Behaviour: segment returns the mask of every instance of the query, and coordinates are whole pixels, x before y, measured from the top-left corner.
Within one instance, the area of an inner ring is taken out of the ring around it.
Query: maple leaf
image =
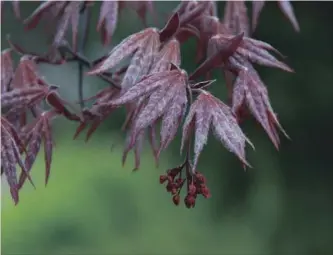
[[[207,142],[210,127],[213,125],[215,137],[223,143],[226,148],[237,156],[241,160],[243,164],[249,166],[249,165],[245,158],[245,142],[247,142],[253,147],[251,143],[241,130],[237,123],[237,121],[230,108],[218,99],[206,91],[201,90],[200,94],[191,106],[183,127],[181,151],[193,130],[195,136],[194,147],[194,154],[193,169],[195,172],[197,165],[199,156],[204,146]]]
[[[61,115],[65,117],[69,120],[75,121],[79,121],[83,119],[81,113],[76,107],[76,106],[65,100],[61,98],[55,89],[53,89],[47,94],[45,98],[45,102],[52,107],[54,112],[59,115]],[[70,107],[72,111],[69,110]]]
[[[161,139],[160,151],[166,147],[174,137],[179,123],[178,121],[181,117],[183,113],[182,109],[187,105],[187,97],[186,93],[187,85],[187,73],[184,71],[177,68],[172,70],[155,73],[146,76],[139,82],[128,90],[118,98],[107,103],[105,105],[119,106],[130,103],[136,100],[140,102],[140,106],[136,112],[131,125],[131,141],[128,147],[132,147],[136,141],[141,131],[152,125],[160,118],[162,118]]]
[[[106,45],[110,43],[112,37],[116,27],[118,20],[119,5],[118,1],[103,1],[101,5],[100,10],[99,20],[97,26],[97,31],[101,33],[102,39],[103,44]]]
[[[13,2],[12,0],[12,5],[14,14],[17,19],[20,19],[20,2],[18,0],[14,0]]]
[[[200,40],[198,41],[197,52],[196,60],[199,61],[202,59],[208,46],[209,39],[216,34],[226,34],[228,30],[227,29],[219,20],[218,17],[216,17],[208,15],[202,15],[197,23],[198,24],[193,24],[198,30],[200,34]]]
[[[27,114],[27,110],[31,110],[32,112],[36,111],[40,104],[44,99],[59,113],[72,120],[77,120],[80,118],[72,113],[65,107],[64,102],[55,91],[57,87],[53,85],[48,85],[46,81],[40,76],[37,69],[36,56],[24,55],[21,58],[19,63],[11,80],[9,88],[11,90],[3,94],[1,98],[3,99],[2,108],[7,108],[8,112],[6,112],[7,117],[14,122],[20,121],[16,126],[23,126],[26,124]]]
[[[14,0],[12,1],[11,2],[13,11],[15,18],[19,20],[20,18],[20,7],[19,2],[18,0]],[[0,4],[1,4],[0,8],[1,14],[1,21],[2,23],[3,12],[2,14],[4,7],[3,9],[3,5],[5,1],[1,1]]]
[[[157,120],[151,125],[148,128],[141,130],[135,138],[135,141],[132,141],[133,125],[135,121],[137,116],[145,105],[147,104],[147,98],[142,97],[135,102],[126,104],[125,106],[127,109],[127,114],[125,122],[122,129],[128,129],[126,137],[126,141],[122,159],[122,164],[125,165],[128,153],[132,150],[134,150],[135,161],[135,165],[133,171],[138,170],[140,165],[140,157],[144,140],[148,133],[148,137],[155,159],[157,165],[158,163],[157,152],[158,148],[156,134],[156,126]]]
[[[169,130],[173,127],[168,127],[174,125],[178,124],[173,122],[175,117],[178,120],[181,114],[180,108],[182,109],[187,103],[186,91],[187,81],[186,73],[183,71],[176,70],[175,69],[176,73],[172,78],[170,70],[170,77],[161,82],[160,86],[149,95],[149,99],[147,103],[140,112],[137,117],[133,127],[134,131],[133,133],[135,134],[135,132],[145,128],[152,124],[160,117],[165,113],[166,113],[172,108],[174,111],[170,114],[165,114],[164,117],[169,117],[165,121],[165,131],[169,132],[171,133],[161,133],[161,144],[168,143],[169,137],[173,137],[174,133]],[[156,77],[157,76],[162,73],[156,73]],[[135,85],[139,86],[140,84]]]
[[[277,1],[278,4],[280,9],[292,25],[295,31],[297,32],[301,31],[297,20],[291,3],[289,0],[281,0]],[[252,28],[253,32],[256,29],[259,17],[262,10],[264,6],[265,2],[264,0],[260,1],[253,1],[252,4],[252,10],[253,8],[252,15]]]
[[[158,50],[160,45],[159,36],[158,30],[154,28],[147,28],[147,29],[129,36],[126,38],[110,52],[107,58],[97,64],[93,69],[88,72],[88,74],[96,74],[101,73],[116,66],[121,61],[134,53],[134,55],[128,68],[122,80],[121,87],[124,88],[128,88],[134,85],[143,75],[147,74],[154,60],[155,54]]]
[[[265,4],[265,1],[252,1],[252,32],[254,32],[257,26],[259,17],[262,10]]]
[[[65,7],[62,15],[58,22],[57,27],[57,31],[55,35],[53,40],[53,44],[57,47],[61,44],[65,36],[65,34],[69,26],[69,23],[71,23],[72,37],[72,43],[74,51],[76,51],[77,47],[77,39],[79,22],[80,14],[80,10],[83,3],[83,1],[69,1]]]
[[[246,37],[243,37],[241,42],[232,56],[230,56],[230,59],[234,57],[234,55],[238,55],[242,58],[250,61],[253,63],[259,64],[264,66],[278,68],[284,71],[293,72],[293,70],[285,64],[273,56],[269,51],[273,51],[278,52],[276,49],[267,43],[257,40]],[[216,52],[220,49],[226,48],[230,43],[233,37],[229,35],[218,34],[212,37],[209,41],[208,46],[208,50],[207,55],[210,56],[217,53]]]
[[[130,87],[131,87],[145,75],[148,74],[152,64],[154,63],[155,55],[158,51],[160,45],[159,36],[156,34],[152,34],[151,38],[148,39],[144,48],[138,49],[135,53],[127,70],[122,80],[121,87],[125,90]]]
[[[33,186],[34,185],[25,166],[23,162],[20,154],[25,151],[24,145],[16,131],[14,127],[7,121],[5,117],[1,117],[1,165],[2,173],[4,173],[7,179],[8,184],[10,188],[10,192],[15,204],[17,204],[19,200],[18,187],[17,177],[16,170],[16,165],[18,164],[22,171],[22,175],[27,177]]]
[[[172,64],[180,67],[181,61],[180,45],[177,39],[172,39],[165,43],[162,48],[156,55],[155,60],[149,72],[151,74],[170,70],[172,66]]]
[[[176,9],[179,15],[180,19],[180,26],[184,26],[191,23],[195,20],[197,19],[203,14],[209,10],[211,6],[211,2],[209,1],[199,1],[201,2],[193,1],[182,1],[178,7]]]
[[[47,112],[42,112],[38,118],[34,122],[27,126],[24,130],[25,143],[27,144],[27,154],[24,162],[26,170],[30,171],[34,163],[39,152],[42,141],[44,142],[44,148],[45,170],[45,185],[47,184],[49,177],[52,159],[52,155],[53,149],[54,144],[52,136],[51,122],[52,118],[56,116],[56,113],[53,111],[49,111]],[[21,188],[26,180],[26,175],[21,174],[19,180],[18,187]]]
[[[38,86],[40,87],[21,88],[17,88],[5,93],[1,94],[1,108],[8,109],[8,111],[6,114],[10,115],[9,114],[14,112],[17,113],[20,111],[23,111],[32,107],[32,106],[37,104],[41,102],[49,94],[51,90],[56,89],[53,87],[42,87]]]
[[[11,51],[10,49],[6,49],[1,52],[1,93],[8,91],[10,82],[11,82],[14,73],[13,62],[11,56]]]
[[[160,37],[160,41],[163,42],[164,42],[171,38],[177,33],[180,27],[180,21],[179,14],[176,12],[170,17],[166,24],[164,28],[163,28],[159,31]]]
[[[141,130],[137,136],[135,142],[132,142],[131,137],[131,131],[129,131],[127,135],[126,140],[125,146],[122,159],[122,163],[124,166],[127,158],[127,156],[130,150],[134,149],[135,163],[135,165],[133,171],[139,170],[138,169],[140,165],[140,158],[142,150],[145,137],[145,130]]]
[[[236,114],[241,108],[243,104],[246,104],[248,108],[257,121],[259,122],[266,132],[276,148],[278,149],[280,141],[276,128],[276,126],[280,129],[287,138],[289,138],[285,131],[283,129],[279,122],[277,117],[273,111],[268,95],[267,89],[260,78],[256,71],[249,62],[243,61],[241,64],[243,67],[239,72],[235,82],[233,90],[232,107],[232,111]],[[238,59],[239,62],[243,60]]]
[[[234,54],[240,45],[243,39],[244,35],[244,33],[242,33],[232,37],[227,43],[222,46],[224,47],[219,47],[214,43],[210,42],[207,52],[208,57],[207,58],[190,76],[190,80],[193,80],[203,75],[208,73],[213,69],[220,66],[223,66],[226,61]]]
[[[24,20],[25,28],[27,30],[29,30],[35,28],[43,17],[44,16],[47,14],[50,14],[49,10],[52,8],[56,9],[54,10],[60,10],[57,12],[61,12],[60,11],[66,3],[65,2],[47,1],[42,3],[41,3],[38,7],[28,18]]]
[[[153,3],[155,1],[125,1],[127,6],[135,11],[143,22],[144,26],[147,26],[146,19],[146,15],[148,10],[152,16],[156,24],[157,18],[155,14]]]
[[[124,166],[127,156],[128,152],[134,148],[135,160],[135,166],[133,171],[139,169],[140,163],[140,157],[141,149],[139,149],[142,145],[142,141],[147,135],[153,153],[154,159],[155,157],[156,166],[158,166],[158,149],[159,151],[158,139],[156,135],[156,126],[161,118],[159,118],[152,124],[138,133],[139,134],[135,137],[135,141],[132,139],[134,131],[133,129],[135,121],[138,115],[141,111],[147,104],[149,98],[144,97],[140,97],[137,101],[125,105],[128,111],[125,122],[122,129],[128,129],[126,139],[126,144],[124,149],[123,158],[123,164]]]
[[[48,1],[43,3],[24,21],[27,30],[34,28],[40,21],[44,17],[53,20],[56,25],[56,29],[55,34],[53,38],[53,46],[57,47],[61,44],[70,25],[71,25],[72,35],[72,42],[74,50],[76,51],[77,45],[77,38],[79,22],[80,15],[80,11],[85,1],[66,1],[62,2],[52,1]]]
[[[42,85],[42,86],[46,85],[46,82],[42,79],[38,73],[36,64],[33,57],[27,55],[23,55],[25,56],[22,56],[18,65],[15,71],[15,72],[11,85],[12,88],[25,88]]]
[[[189,13],[193,13],[194,8],[200,11],[193,17],[185,23],[180,23],[180,27],[178,32],[176,36],[180,42],[184,42],[194,35],[198,41],[197,50],[197,62],[203,57],[204,49],[205,51],[208,40],[212,35],[223,31],[219,28],[223,25],[219,21],[217,17],[215,17],[216,9],[216,3],[213,1],[202,2],[190,1],[184,1],[177,7],[176,11],[181,19],[185,20],[184,19]]]
[[[227,27],[232,34],[238,34],[243,32],[245,36],[248,36],[250,33],[249,21],[247,13],[247,9],[245,3],[245,1],[226,1],[224,16],[223,24]]]

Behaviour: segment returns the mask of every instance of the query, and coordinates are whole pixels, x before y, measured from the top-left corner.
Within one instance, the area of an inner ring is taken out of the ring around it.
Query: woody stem
[[[67,42],[64,42],[64,44],[57,48],[64,53],[68,53],[72,55],[72,59],[68,58],[65,59],[68,60],[72,60],[77,61],[81,63],[85,66],[89,68],[91,68],[93,65],[84,55],[78,52],[76,52],[71,48]],[[121,89],[121,87],[117,84],[109,77],[105,74],[98,74],[97,76],[108,83],[114,87],[118,89]]]

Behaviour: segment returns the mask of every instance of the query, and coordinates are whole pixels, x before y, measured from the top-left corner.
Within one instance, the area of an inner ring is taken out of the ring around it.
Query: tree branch
[[[59,45],[58,49],[64,56],[67,53],[73,56],[71,57],[73,58],[65,58],[66,61],[77,61],[81,63],[85,66],[89,68],[91,68],[93,65],[84,55],[78,52],[76,52],[71,48],[67,42],[65,42],[60,46]],[[97,76],[111,85],[118,89],[121,89],[120,85],[116,83],[109,77],[105,74],[98,74]]]

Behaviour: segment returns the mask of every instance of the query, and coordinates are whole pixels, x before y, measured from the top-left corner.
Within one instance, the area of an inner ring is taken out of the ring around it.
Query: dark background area
[[[27,186],[21,193],[21,203],[15,207],[10,199],[6,185],[2,181],[2,254],[210,254],[333,254],[333,167],[332,152],[333,134],[333,35],[332,30],[333,2],[292,2],[301,29],[301,33],[295,33],[275,2],[268,2],[260,16],[259,25],[254,37],[271,44],[288,57],[286,61],[297,73],[291,74],[274,69],[258,67],[260,76],[267,86],[273,107],[291,140],[281,137],[282,141],[280,151],[276,151],[263,130],[251,118],[241,127],[255,145],[256,150],[247,149],[248,160],[254,167],[245,172],[235,157],[229,153],[214,139],[210,138],[199,161],[199,169],[206,174],[212,195],[210,200],[199,199],[194,210],[173,206],[170,196],[158,182],[159,175],[180,162],[179,150],[180,136],[175,140],[167,153],[162,156],[162,161],[158,169],[154,169],[154,162],[148,147],[143,156],[141,170],[132,175],[132,158],[123,169],[120,161],[125,136],[119,131],[125,115],[119,110],[101,127],[87,145],[82,139],[72,141],[75,125],[58,118],[54,124],[57,143],[49,186],[44,189],[43,182],[44,169],[43,154],[39,157],[32,174],[37,181],[37,191]],[[1,34],[2,50],[8,47],[5,35],[10,34],[12,39],[28,49],[39,51],[45,49],[46,42],[41,26],[30,32],[25,32],[21,23],[14,18],[10,2],[5,2],[2,12],[2,30]],[[61,67],[41,66],[40,71],[51,83],[59,85],[62,96],[73,101],[77,99],[77,64],[68,64]],[[127,10],[121,14],[113,41],[114,45],[126,36],[143,28],[134,12]],[[111,50],[112,46],[102,47],[96,30],[99,8],[97,3],[94,10],[89,41],[86,54],[92,60]],[[194,70],[193,56],[195,41],[190,41],[182,47],[183,68],[189,71]],[[86,98],[106,84],[93,77],[86,77],[84,85],[84,91]],[[212,87],[212,91],[222,99],[227,99],[223,78],[216,72],[217,81]],[[155,2],[157,13],[164,13],[176,6],[177,2]],[[36,8],[37,3],[21,2],[21,14],[24,19]],[[110,151],[111,143],[115,144],[114,150]],[[223,10],[223,3],[219,3],[219,9]]]

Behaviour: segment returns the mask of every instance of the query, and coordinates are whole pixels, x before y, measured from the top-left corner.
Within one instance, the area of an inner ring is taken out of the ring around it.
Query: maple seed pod
[[[167,178],[168,182],[172,183],[174,179],[172,176],[167,176]]]
[[[188,194],[192,195],[196,194],[197,189],[196,188],[194,184],[192,182],[189,186],[188,190]]]
[[[163,175],[161,175],[159,179],[160,184],[162,184],[169,178],[167,176]]]
[[[171,194],[174,195],[177,193],[177,188],[172,188],[171,190]]]
[[[180,169],[178,168],[172,168],[174,169],[169,169],[167,172],[169,176],[174,177],[179,173]]]
[[[167,192],[171,192],[174,187],[173,183],[169,182],[166,187]]]
[[[202,174],[198,172],[195,174],[196,179],[200,182],[203,183],[207,182],[206,181],[206,180],[203,174]]]
[[[184,200],[185,204],[187,208],[193,208],[195,205],[195,197],[191,195],[187,195]]]
[[[180,187],[184,181],[184,179],[180,178],[179,178],[176,180],[176,184]]]
[[[177,206],[179,205],[180,201],[180,197],[177,193],[177,195],[173,196],[172,201],[173,199],[173,203]]]
[[[211,196],[209,189],[205,186],[203,188],[202,186],[201,192],[202,190],[202,195],[206,198],[210,198]]]

